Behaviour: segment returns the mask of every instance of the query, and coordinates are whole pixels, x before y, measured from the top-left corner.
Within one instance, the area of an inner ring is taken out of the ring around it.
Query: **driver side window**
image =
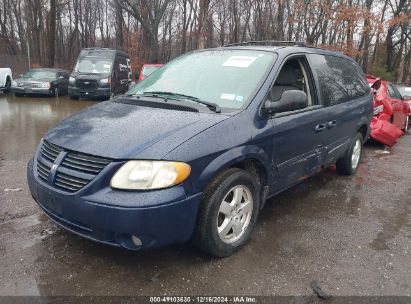
[[[274,84],[271,89],[270,94],[270,100],[273,102],[279,101],[285,91],[296,90],[302,91],[307,94],[308,100],[308,106],[312,106],[314,104],[312,94],[313,89],[306,66],[304,58],[294,58],[287,61],[283,66],[280,71]]]

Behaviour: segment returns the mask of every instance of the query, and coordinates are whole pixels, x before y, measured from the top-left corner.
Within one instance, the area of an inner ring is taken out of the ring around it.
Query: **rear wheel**
[[[8,77],[7,77],[5,85],[4,93],[8,93],[10,92],[11,84],[11,79]]]
[[[350,147],[343,157],[337,161],[336,166],[338,173],[345,175],[353,175],[357,170],[361,159],[363,143],[363,137],[361,133],[357,133],[353,139],[351,143]]]
[[[193,241],[199,248],[217,257],[226,257],[231,255],[246,245],[249,240],[257,219],[259,207],[259,194],[258,184],[253,176],[246,171],[234,168],[225,171],[218,176],[208,187],[204,193],[200,208],[196,229],[194,234]]]

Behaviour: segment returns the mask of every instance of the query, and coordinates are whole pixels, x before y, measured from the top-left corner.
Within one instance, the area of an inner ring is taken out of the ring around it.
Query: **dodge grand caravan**
[[[373,114],[373,105],[369,87],[359,66],[350,58],[338,53],[302,46],[277,46],[273,45],[243,44],[193,52],[175,59],[143,81],[134,86],[127,94],[84,110],[64,120],[45,134],[28,166],[28,183],[33,197],[40,207],[55,223],[72,232],[102,243],[134,250],[157,247],[190,240],[204,251],[219,257],[229,256],[247,243],[266,200],[335,162],[338,173],[349,175],[355,173],[360,163],[363,142],[368,138],[370,121]]]

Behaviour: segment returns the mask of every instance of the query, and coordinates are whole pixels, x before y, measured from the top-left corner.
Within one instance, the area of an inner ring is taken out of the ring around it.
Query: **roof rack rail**
[[[297,46],[304,47],[306,46],[304,42],[300,41],[286,41],[268,40],[264,40],[262,41],[249,41],[237,43],[235,43],[223,45],[223,47],[240,46],[250,46],[254,45],[259,46]]]

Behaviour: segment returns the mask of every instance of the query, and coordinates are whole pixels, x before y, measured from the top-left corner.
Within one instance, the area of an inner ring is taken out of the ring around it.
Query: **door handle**
[[[337,123],[334,119],[333,121],[329,121],[328,124],[328,128],[330,129],[336,126]]]
[[[322,124],[318,124],[315,128],[315,130],[317,133],[323,131],[327,128],[326,123],[320,123]]]

